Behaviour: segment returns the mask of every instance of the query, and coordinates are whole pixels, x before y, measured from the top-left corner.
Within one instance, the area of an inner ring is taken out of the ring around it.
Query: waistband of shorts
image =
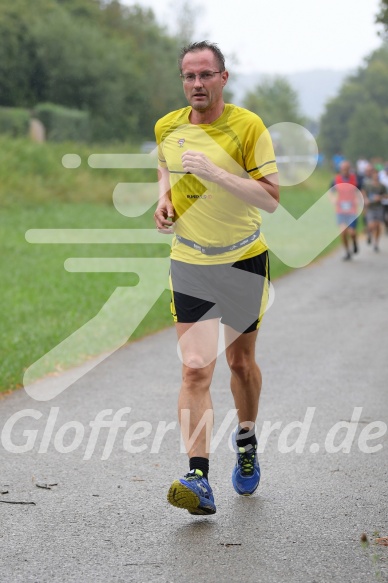
[[[260,234],[260,228],[252,235],[231,245],[227,246],[219,247],[205,247],[200,245],[194,241],[185,238],[181,236],[176,234],[176,238],[179,242],[184,244],[206,255],[217,255],[225,253],[236,250],[249,244],[253,242],[259,238]]]

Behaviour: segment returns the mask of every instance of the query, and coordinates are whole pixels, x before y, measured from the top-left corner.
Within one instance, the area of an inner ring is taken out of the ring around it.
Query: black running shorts
[[[227,264],[205,265],[191,264],[171,259],[170,280],[171,298],[171,311],[175,322],[184,323],[191,323],[220,317],[222,323],[231,327],[241,333],[247,333],[258,329],[267,305],[270,277],[268,252],[266,251],[254,257]]]

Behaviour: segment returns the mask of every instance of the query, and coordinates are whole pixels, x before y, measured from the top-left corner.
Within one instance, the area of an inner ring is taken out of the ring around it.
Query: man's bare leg
[[[262,377],[260,369],[256,362],[255,355],[255,348],[258,331],[238,335],[232,328],[226,326],[225,330],[226,342],[235,336],[237,338],[227,347],[226,352],[227,361],[231,371],[231,388],[236,408],[238,412],[239,423],[243,427],[251,428],[257,418],[259,400],[262,383]]]
[[[353,244],[353,252],[356,253],[358,252],[357,232],[353,227],[349,228],[349,234]]]
[[[349,233],[348,228],[345,228],[341,233],[341,240],[346,252],[345,258],[350,258],[349,243]]]
[[[219,319],[211,319],[193,324],[177,323],[176,328],[183,360],[182,377],[182,383],[178,401],[178,413],[183,438],[189,458],[194,457],[209,457],[211,433],[213,422],[213,410],[210,392],[210,386],[216,361],[218,341]],[[199,432],[194,441],[191,439],[204,415],[206,415],[206,423]]]
[[[213,425],[213,412],[210,394],[210,386],[216,360],[218,341],[219,319],[214,319],[191,324],[177,323],[176,327],[183,361],[182,382],[178,403],[178,411],[183,440],[190,460],[190,472],[181,479],[173,481],[167,495],[168,501],[174,506],[188,510],[192,514],[208,515],[216,513],[216,508],[212,491],[207,479],[208,475],[211,433]]]
[[[225,332],[226,339],[236,337],[226,350],[227,359],[231,372],[231,388],[235,402],[235,406],[238,411],[239,425],[234,437],[237,454],[237,460],[232,475],[232,483],[236,492],[241,495],[251,495],[258,487],[260,480],[260,468],[256,453],[257,449],[257,442],[255,434],[255,426],[262,383],[261,372],[255,360],[255,347],[258,331],[239,335],[233,330],[226,327]]]

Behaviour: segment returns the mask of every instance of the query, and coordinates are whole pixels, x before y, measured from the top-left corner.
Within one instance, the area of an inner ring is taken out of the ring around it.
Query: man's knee
[[[190,384],[197,385],[210,384],[212,373],[212,369],[206,361],[207,360],[198,355],[191,355],[184,358],[183,375],[183,380]]]

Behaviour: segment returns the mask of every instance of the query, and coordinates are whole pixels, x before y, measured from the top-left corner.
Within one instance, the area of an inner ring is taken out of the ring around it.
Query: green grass
[[[165,257],[169,254],[166,245],[90,244],[29,244],[25,238],[25,232],[30,229],[97,229],[153,229],[153,208],[136,218],[125,217],[117,212],[112,203],[112,193],[118,182],[144,181],[151,182],[156,180],[155,171],[101,170],[90,169],[85,162],[90,152],[125,152],[123,146],[90,148],[73,144],[38,145],[22,140],[0,139],[0,233],[2,285],[0,291],[0,308],[2,316],[2,325],[0,329],[0,392],[20,386],[26,369],[96,315],[117,287],[129,288],[137,284],[138,276],[132,273],[72,273],[64,269],[64,261],[70,257],[139,257]],[[296,218],[326,191],[330,176],[324,171],[318,171],[307,182],[297,187],[282,190],[282,203]],[[169,306],[169,293],[165,290],[131,337],[131,340],[171,325]],[[91,341],[90,345],[80,347],[77,355],[71,354],[59,359],[55,353],[47,372],[76,364],[89,356],[110,349],[109,342],[101,332],[101,338]],[[63,155],[70,152],[79,153],[84,162],[79,169],[71,170],[64,169],[60,162]],[[151,269],[149,287],[143,293],[143,302],[150,301],[160,275]],[[291,270],[273,255],[271,271],[273,279]]]
[[[18,203],[22,205],[35,205],[47,202],[90,202],[111,203],[113,187],[119,182],[156,181],[156,170],[100,169],[93,169],[88,166],[88,155],[98,153],[135,153],[139,150],[132,145],[126,144],[88,146],[84,144],[62,143],[58,144],[52,143],[37,144],[25,139],[11,139],[0,135],[0,208],[11,207]],[[72,169],[63,168],[62,157],[68,153],[80,155],[81,163],[80,168]]]

